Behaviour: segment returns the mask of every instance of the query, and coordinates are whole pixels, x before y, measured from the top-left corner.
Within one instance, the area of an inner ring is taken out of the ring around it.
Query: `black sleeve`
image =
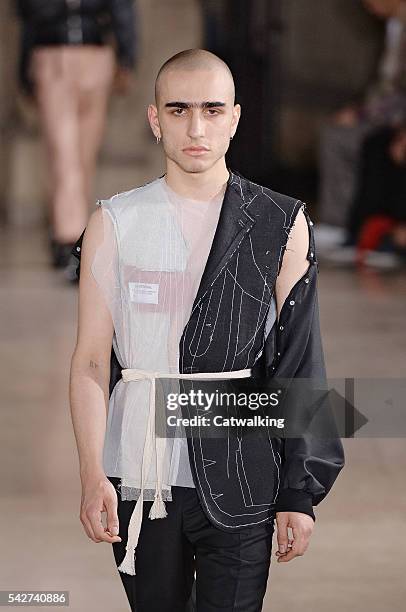
[[[277,499],[276,511],[295,511],[309,514],[315,520],[313,508],[324,499],[332,487],[340,471],[344,466],[344,453],[342,443],[337,434],[324,372],[324,359],[320,333],[318,304],[316,299],[313,312],[311,329],[301,363],[295,375],[296,381],[300,383],[294,390],[286,394],[286,402],[290,402],[287,412],[288,416],[298,423],[301,418],[305,432],[299,437],[286,437],[283,441],[283,460],[280,492]],[[314,421],[322,424],[322,430],[315,431]],[[301,409],[301,415],[296,414],[296,409]],[[320,398],[315,402],[316,396]]]
[[[344,464],[344,452],[341,440],[338,436],[328,394],[324,355],[320,330],[318,295],[317,289],[318,265],[316,259],[313,231],[309,224],[310,240],[309,254],[310,266],[308,271],[292,289],[282,308],[274,337],[273,358],[270,365],[271,375],[284,380],[303,379],[297,383],[305,382],[305,391],[295,392],[284,391],[284,400],[289,415],[295,415],[295,407],[310,414],[309,421],[322,418],[325,435],[315,434],[312,427],[304,428],[304,433],[298,437],[284,437],[283,442],[283,452],[280,488],[276,503],[276,511],[294,511],[306,513],[316,520],[312,507],[318,504],[326,497]],[[307,400],[316,396],[310,392],[314,389],[318,394],[318,401],[311,405]],[[310,220],[305,210],[308,224]]]
[[[115,35],[117,46],[117,60],[122,67],[133,68],[136,62],[136,14],[133,0],[109,0],[109,5],[112,22],[113,31]]]
[[[79,280],[80,274],[80,269],[81,251],[83,239],[86,229],[86,227],[73,246],[71,251],[71,255],[72,255],[76,258],[77,262],[76,272],[76,276]]]

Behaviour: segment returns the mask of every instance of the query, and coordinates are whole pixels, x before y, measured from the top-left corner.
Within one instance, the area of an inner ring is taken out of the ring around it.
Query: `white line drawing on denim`
[[[191,349],[192,340],[189,344],[189,352],[193,357],[191,366],[192,368],[196,357],[201,357],[206,353],[210,346],[212,339],[217,323],[218,315],[220,310],[221,302],[224,290],[225,280],[225,274],[224,276],[223,285],[219,303],[217,310],[217,313],[213,329],[212,329],[208,345],[202,353],[198,354],[197,351],[198,350],[208,312],[209,312],[210,302],[212,298],[213,290],[212,290],[209,301],[206,305],[206,311],[202,326],[201,325],[201,330],[197,347],[194,354]],[[198,326],[196,323],[196,330]]]
[[[266,311],[265,309],[265,314],[260,323],[259,322],[260,317],[261,315],[262,307],[262,303],[265,303],[261,301],[261,305],[257,316],[256,326],[255,329],[254,334],[251,340],[252,343],[247,355],[246,363],[245,367],[247,367],[247,365],[250,361],[250,355],[256,339],[259,330],[262,325],[266,315]],[[263,297],[265,290],[265,283],[263,286],[263,292],[262,297]]]
[[[273,504],[268,505],[266,510],[252,513],[236,514],[230,514],[219,507],[217,503],[215,504],[220,512],[225,515],[229,516],[233,518],[247,516],[253,516],[256,514],[268,513],[266,517],[257,521],[251,521],[247,523],[238,523],[240,524],[230,526],[216,518],[213,514],[207,502],[202,485],[198,469],[195,468],[196,476],[198,480],[203,501],[207,512],[215,523],[231,529],[236,529],[254,524],[258,524],[269,521],[269,509]],[[223,495],[223,492],[213,494],[210,483],[207,477],[206,471],[203,466],[204,476],[209,489],[209,493],[213,501],[219,496]],[[195,440],[194,436],[191,436],[191,444],[193,455],[193,459],[195,467],[196,468],[196,450],[194,440]],[[199,427],[199,435],[200,454],[203,459],[203,453],[201,445],[200,426]],[[188,412],[190,408],[187,406]]]
[[[249,506],[246,503],[241,480],[238,468],[238,462],[236,461],[237,472],[237,476],[239,480],[240,487],[242,492],[245,506],[247,507],[258,506],[265,506],[267,510],[263,510],[249,514],[251,516],[262,513],[265,511],[268,511],[270,504],[267,503],[263,504],[253,504]],[[212,497],[211,486],[209,482],[204,464],[203,452],[202,447],[202,439],[200,435],[200,431],[201,429],[199,424],[199,435],[200,451],[202,459],[202,464],[206,482],[207,482],[211,497]],[[232,514],[228,513],[223,510],[216,504],[219,510],[225,514],[232,517],[244,516],[247,514]],[[195,459],[195,453],[194,444],[192,444],[193,450]],[[241,441],[239,437],[240,453],[241,451]],[[273,448],[271,444],[272,453],[274,458]],[[204,493],[202,490],[202,494],[204,498]],[[199,472],[196,470],[197,476]],[[241,457],[241,461],[243,461],[242,456]],[[248,482],[247,484],[249,489]],[[192,440],[194,439],[192,436]],[[207,504],[206,499],[205,502]],[[274,502],[271,503],[274,504]]]
[[[238,457],[240,456],[241,458],[241,450],[242,449],[238,448],[235,451],[235,460],[238,478],[239,479],[240,487],[245,507],[249,507],[251,505],[247,503],[244,490],[244,489],[242,485],[242,481],[241,481]],[[245,482],[248,488],[248,484],[245,478]]]
[[[230,477],[229,467],[230,453],[230,425],[227,425],[227,464],[226,462],[227,470],[227,474],[228,480]],[[227,410],[227,417],[228,419],[229,415],[228,405],[226,406]]]
[[[209,290],[213,285],[235,253],[241,244],[247,232],[251,230],[251,224],[248,224],[240,240],[233,250],[228,256],[224,264],[210,284],[210,285],[202,295],[191,310],[190,317],[193,315],[195,310],[200,304],[207,294]],[[255,220],[243,210],[243,211],[250,220],[251,222],[255,222]],[[190,322],[190,318],[185,329],[186,330]]]
[[[228,273],[234,281],[236,285],[240,288],[243,294],[249,297],[254,300],[266,305],[269,304],[260,298],[258,298],[250,293],[244,289],[242,285],[236,280],[236,278],[228,268],[225,271],[226,275]],[[264,294],[264,290],[263,288],[263,292]]]
[[[240,303],[239,318],[239,322],[240,324],[241,308],[242,303],[240,297]],[[272,443],[271,442],[271,447],[273,455],[274,456]],[[193,445],[193,450],[195,454],[195,452],[194,443]],[[233,293],[233,301],[234,299],[234,291]],[[233,310],[234,308],[234,300],[233,302]],[[237,331],[237,338],[238,336],[238,329]],[[205,473],[206,479],[207,481],[207,476]],[[235,277],[233,280],[236,281]],[[199,437],[200,441],[201,443],[201,439]],[[231,272],[228,269],[229,273]],[[264,284],[264,288],[265,290],[265,286]],[[286,215],[285,218],[286,220]],[[275,460],[275,457],[274,458]],[[275,462],[276,464],[276,461]]]
[[[199,324],[200,318],[202,314],[202,306],[200,306],[199,309],[199,314],[198,319],[196,323],[196,327],[188,347],[189,351],[189,354],[193,356],[195,358],[197,354],[192,351],[191,346],[194,340],[196,334],[199,328]],[[212,298],[213,293],[212,289],[210,296],[208,304],[206,306],[206,310],[200,332],[199,339],[197,344],[196,351],[197,351],[199,346],[207,315],[210,303]],[[193,362],[192,360],[192,364],[193,366]]]
[[[229,328],[226,354],[224,360],[222,368],[222,371],[225,371],[229,350],[230,344],[232,324],[233,319],[234,307],[234,303],[235,289],[236,285],[234,282],[233,288],[231,308]],[[237,254],[235,268],[235,275],[237,276],[238,269],[239,255],[239,251]],[[228,461],[227,463],[227,469],[228,467]]]
[[[252,497],[252,493],[249,484],[246,474],[244,465],[243,454],[241,445],[242,445],[242,436],[237,434],[238,444],[239,445],[238,449],[241,462],[241,466],[244,474],[244,478],[249,494],[251,502],[250,505],[246,503],[244,494],[243,492],[244,502],[247,507],[254,507],[264,506],[268,507],[268,503],[254,504]],[[239,476],[241,490],[243,491],[242,484]],[[238,469],[238,462],[237,467]]]
[[[240,293],[240,303],[238,317],[238,321],[237,332],[235,340],[235,349],[233,358],[231,366],[231,369],[233,369],[236,358],[236,355],[238,346],[239,332],[241,319],[241,315],[242,303],[243,295],[244,294]]]
[[[235,514],[231,514],[223,510],[216,504],[216,505],[221,512],[226,515],[234,518],[237,517],[250,516],[254,516],[257,514],[262,514],[269,509],[269,505],[267,503],[267,509],[261,511],[250,513]],[[236,527],[247,526],[253,524],[260,523],[268,520],[268,516],[266,518],[259,521],[236,525],[231,527]],[[211,485],[207,478],[206,470],[204,469],[205,480],[206,480],[211,496],[212,496]],[[217,523],[227,526],[226,524],[219,521],[215,519]],[[200,483],[200,478],[196,469],[196,473],[198,477]],[[193,450],[195,454],[195,449],[192,443]],[[201,443],[201,438],[199,435],[199,439]],[[200,448],[201,454],[203,449]],[[212,515],[209,508],[208,509],[211,515]],[[205,499],[206,506],[207,508],[207,503]],[[203,498],[205,498],[203,492]]]
[[[255,258],[252,241],[252,237],[250,234],[248,237],[250,244],[250,246],[252,257],[253,262],[265,284],[271,295],[272,293],[272,288],[268,286],[267,279],[267,274],[263,275],[260,268],[259,267]]]

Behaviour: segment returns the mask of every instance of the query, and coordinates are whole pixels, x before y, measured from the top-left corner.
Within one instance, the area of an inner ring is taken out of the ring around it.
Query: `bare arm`
[[[307,254],[309,247],[309,239],[307,222],[303,211],[299,209],[294,224],[290,232],[285,251],[280,272],[276,280],[275,291],[276,296],[278,319],[284,302],[293,286],[304,274],[307,270],[309,265],[307,258]]]
[[[76,346],[71,360],[70,381],[70,408],[75,437],[78,450],[82,488],[81,513],[80,517],[88,536],[95,541],[121,541],[118,536],[112,537],[105,532],[100,515],[101,511],[107,511],[107,529],[113,533],[118,533],[118,521],[115,508],[117,500],[114,488],[103,472],[102,459],[109,395],[110,361],[113,332],[112,318],[101,291],[92,275],[91,267],[97,248],[103,242],[103,214],[101,209],[97,209],[91,216],[83,239],[80,271],[78,329]]]

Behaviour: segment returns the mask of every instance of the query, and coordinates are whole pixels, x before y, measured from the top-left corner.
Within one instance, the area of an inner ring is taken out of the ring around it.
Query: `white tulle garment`
[[[92,272],[102,292],[112,316],[114,328],[113,346],[122,369],[136,368],[179,374],[179,344],[182,332],[188,320],[213,239],[223,201],[225,186],[212,200],[202,201],[184,198],[172,191],[164,176],[143,186],[98,202],[103,214],[104,238],[96,253],[92,266]],[[103,467],[107,475],[121,478],[121,498],[136,501],[140,496],[142,459],[147,430],[151,383],[146,379],[128,383],[119,379],[110,398],[103,458]],[[164,454],[162,481],[162,498],[171,502],[171,485],[194,487],[189,461],[186,438],[176,436],[159,440],[161,450]],[[145,482],[143,500],[153,500],[156,489],[156,461],[153,457]],[[177,392],[178,381],[165,381],[165,391]]]

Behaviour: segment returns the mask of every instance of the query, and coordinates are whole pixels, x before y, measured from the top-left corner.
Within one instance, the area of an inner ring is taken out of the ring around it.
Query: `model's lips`
[[[206,152],[210,149],[208,149],[204,147],[188,147],[183,150],[186,153],[194,155],[199,154],[201,154]]]
[[[183,150],[208,150],[208,148],[204,146],[190,146],[188,147],[187,147]]]

